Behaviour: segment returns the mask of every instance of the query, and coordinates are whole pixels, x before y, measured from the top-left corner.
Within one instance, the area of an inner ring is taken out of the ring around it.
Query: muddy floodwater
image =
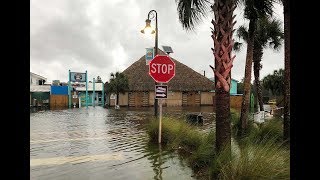
[[[185,160],[176,153],[148,142],[148,137],[144,125],[153,118],[154,111],[152,107],[148,108],[122,108],[118,110],[99,107],[86,107],[63,110],[52,110],[30,113],[30,178],[34,180],[42,179],[67,180],[86,180],[127,179],[134,180],[157,179],[195,179],[193,172]],[[207,130],[213,127],[212,118],[214,116],[212,107],[163,107],[163,114],[166,116],[171,116],[179,118],[184,117],[186,113],[194,112],[203,114],[204,124],[201,128]]]

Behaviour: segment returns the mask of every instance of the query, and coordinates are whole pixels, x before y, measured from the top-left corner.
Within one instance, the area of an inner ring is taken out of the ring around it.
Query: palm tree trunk
[[[233,27],[236,22],[233,22],[235,16],[233,16],[233,11],[235,10],[236,6],[233,0],[226,1],[220,0],[215,0],[215,3],[211,7],[214,13],[214,20],[211,22],[215,28],[211,30],[214,43],[214,47],[213,52],[215,59],[215,68],[212,67],[215,75],[215,85],[216,93],[215,98],[216,106],[216,147],[218,152],[220,152],[226,148],[231,154],[231,133],[230,110],[230,95],[231,77],[230,75],[233,61],[235,56],[231,57],[231,52],[234,44],[234,40],[232,38],[233,31]]]
[[[283,7],[284,5],[284,31],[285,51],[285,63],[284,67],[285,71],[284,78],[284,105],[284,130],[283,128],[284,136],[284,140],[286,141],[290,141],[290,0],[284,0]]]
[[[258,46],[256,43],[254,46],[253,55],[254,69],[255,85],[257,97],[258,98],[259,108],[260,111],[264,111],[262,95],[262,91],[260,81],[260,73],[261,65],[260,63],[262,58],[263,52],[263,48]]]
[[[218,150],[219,151],[220,151],[226,146],[231,146],[231,130],[230,125],[231,127],[230,116],[230,93],[225,91],[223,88],[218,88],[220,89],[216,89],[216,146]]]
[[[248,35],[247,46],[246,63],[245,68],[244,87],[243,97],[242,101],[241,112],[240,118],[241,126],[240,130],[241,134],[247,129],[247,123],[248,119],[249,109],[250,101],[249,103],[250,98],[251,78],[252,64],[253,58],[254,38],[254,34],[256,21],[255,19],[251,19],[249,23]]]

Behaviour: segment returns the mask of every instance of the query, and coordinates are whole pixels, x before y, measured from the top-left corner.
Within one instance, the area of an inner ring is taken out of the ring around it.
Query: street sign
[[[167,85],[155,85],[155,99],[167,99],[167,95],[168,87]]]
[[[146,48],[146,53],[145,57],[146,61],[146,65],[149,65],[150,61],[154,58],[154,48]]]
[[[161,83],[166,83],[170,81],[175,75],[175,64],[168,55],[156,55],[151,61],[149,65],[149,74],[156,82]]]

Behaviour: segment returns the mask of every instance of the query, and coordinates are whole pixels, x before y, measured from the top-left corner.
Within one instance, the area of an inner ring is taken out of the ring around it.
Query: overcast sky
[[[123,71],[147,52],[144,48],[153,47],[155,43],[154,36],[142,34],[140,30],[144,28],[147,15],[150,10],[154,9],[158,12],[159,44],[161,50],[163,45],[171,46],[174,52],[169,55],[200,73],[206,72],[206,77],[213,77],[213,73],[209,66],[210,65],[214,66],[214,59],[210,48],[213,47],[213,41],[211,37],[210,27],[213,27],[210,22],[213,17],[212,13],[198,25],[194,32],[184,30],[178,20],[177,6],[174,0],[61,0],[31,0],[30,9],[30,71],[45,77],[51,82],[56,79],[64,82],[68,82],[68,72],[69,68],[73,72],[83,72],[88,71],[88,76],[89,80],[100,76],[104,82],[109,80],[111,72]],[[284,67],[283,45],[278,52],[268,49],[265,50],[262,62],[263,66],[260,77],[263,77],[277,69]],[[234,52],[236,56],[232,70],[232,78],[240,81],[244,76],[246,44],[241,52]],[[244,20],[240,7],[235,11],[237,23],[236,27],[245,23],[249,23]],[[275,15],[283,23],[283,13],[282,6],[276,5]],[[154,27],[156,21],[152,20],[151,25]],[[234,36],[235,40],[240,40]]]

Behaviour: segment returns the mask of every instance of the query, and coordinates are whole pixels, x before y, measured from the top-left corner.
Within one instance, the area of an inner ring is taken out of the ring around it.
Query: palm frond
[[[244,26],[242,25],[241,27],[240,25],[237,31],[237,36],[245,41],[249,40],[248,39],[248,29]]]
[[[272,19],[267,25],[267,27],[266,27],[268,30],[267,36],[269,37],[269,46],[274,49],[277,50],[279,50],[283,41],[284,37],[284,32],[282,28],[282,24],[279,20],[275,19]]]
[[[247,19],[251,20],[267,16],[270,17],[272,17],[273,13],[274,5],[275,0],[246,0],[245,2],[244,15]]]
[[[241,49],[243,45],[243,43],[237,42],[235,42],[233,48],[234,51],[239,52]]]
[[[181,22],[183,28],[187,30],[194,30],[195,26],[196,25],[201,22],[203,17],[206,17],[206,12],[207,14],[209,6],[211,3],[207,0],[176,0],[177,5],[177,9],[179,17],[179,21]]]

